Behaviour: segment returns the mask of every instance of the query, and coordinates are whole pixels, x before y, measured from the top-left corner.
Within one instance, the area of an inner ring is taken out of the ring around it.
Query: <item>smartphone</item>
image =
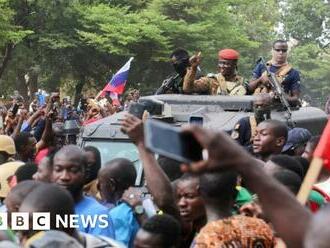
[[[16,102],[12,108],[12,112],[14,116],[16,115],[19,109],[19,106]]]
[[[189,124],[193,124],[203,126],[203,117],[201,116],[190,116],[189,119]]]
[[[158,121],[149,119],[145,123],[144,128],[146,147],[150,150],[156,153],[173,159],[185,163],[190,163],[195,161],[199,161],[203,159],[202,153],[203,149],[201,145],[197,141],[192,134],[182,132],[180,128],[174,127],[172,125],[168,124]]]

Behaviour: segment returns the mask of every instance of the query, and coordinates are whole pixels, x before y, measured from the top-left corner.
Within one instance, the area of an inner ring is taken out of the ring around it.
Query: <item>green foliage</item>
[[[292,52],[291,61],[301,72],[302,78],[302,82],[313,97],[319,105],[322,105],[330,93],[330,86],[329,81],[330,75],[329,70],[330,62],[329,49],[328,49],[330,34],[329,30],[330,18],[330,4],[321,0],[303,0],[299,1],[289,0],[284,1],[282,14],[285,26],[284,27],[284,33],[287,38],[292,38],[298,41],[298,45],[294,47]]]
[[[269,0],[225,0],[221,1],[209,0],[84,0],[58,0],[54,1],[42,0],[0,0],[0,49],[4,48],[8,42],[16,44],[10,61],[0,82],[2,88],[10,92],[14,87],[25,88],[18,78],[22,78],[22,74],[38,74],[38,85],[50,91],[60,87],[69,94],[77,95],[83,90],[94,88],[94,93],[102,88],[107,78],[118,70],[131,56],[135,56],[130,73],[127,87],[134,86],[149,92],[158,87],[163,78],[174,71],[168,62],[168,55],[177,47],[183,47],[192,54],[201,51],[203,59],[202,66],[204,73],[217,71],[217,53],[222,48],[234,48],[240,51],[239,72],[249,79],[255,60],[261,55],[268,57],[272,41],[282,34],[277,31],[278,26],[283,25],[283,35],[288,38],[295,38],[299,40],[298,46],[293,48],[291,61],[302,73],[302,77],[308,88],[318,92],[330,92],[327,84],[329,60],[328,52],[324,47],[328,38],[329,5],[320,0],[285,1]]]
[[[302,81],[307,90],[307,94],[309,93],[313,97],[315,102],[318,102],[318,105],[322,106],[327,98],[330,92],[330,85],[329,83],[330,73],[329,69],[330,65],[330,55],[320,48],[318,44],[314,43],[310,43],[298,46],[293,49],[292,53],[291,60],[294,64],[300,70],[302,77]]]
[[[9,4],[9,0],[0,0],[0,48],[10,42],[15,44],[20,42],[23,38],[32,33],[34,33],[30,30],[23,30],[19,23],[15,23],[15,11],[10,8]]]
[[[329,21],[330,13],[330,4],[329,4],[322,0],[302,0],[298,1],[292,0],[286,0],[283,6],[284,10],[283,14],[283,18],[285,23],[285,32],[288,37],[291,37],[305,43],[318,41],[321,42],[330,38],[329,35],[329,29],[330,19]]]
[[[134,55],[134,49],[131,49],[140,44],[146,44],[150,43],[161,51],[168,48],[167,38],[162,35],[162,30],[154,23],[159,23],[164,21],[164,19],[155,15],[143,13],[133,13],[128,11],[128,8],[124,7],[113,7],[102,4],[90,7],[82,6],[79,10],[82,16],[81,21],[82,26],[80,30],[77,30],[81,40],[101,51],[117,55],[125,56]]]

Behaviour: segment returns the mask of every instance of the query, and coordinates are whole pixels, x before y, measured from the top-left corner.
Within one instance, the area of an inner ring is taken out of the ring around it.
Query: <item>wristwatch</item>
[[[145,213],[145,210],[143,206],[141,205],[136,205],[134,208],[134,213],[137,215],[141,215]]]

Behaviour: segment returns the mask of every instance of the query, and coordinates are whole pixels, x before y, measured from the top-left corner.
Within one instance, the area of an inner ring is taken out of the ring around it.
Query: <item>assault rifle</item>
[[[165,92],[174,87],[175,81],[176,83],[177,78],[181,77],[180,76],[179,74],[176,74],[164,80],[162,84],[157,90],[154,95],[165,94]]]
[[[273,91],[276,95],[280,101],[286,112],[286,113],[285,117],[289,125],[293,127],[295,126],[294,122],[292,120],[292,114],[289,103],[285,97],[285,95],[281,86],[276,77],[274,73],[270,72],[270,71],[263,57],[260,57],[259,61],[262,63],[266,70],[267,75],[269,79],[270,84]]]

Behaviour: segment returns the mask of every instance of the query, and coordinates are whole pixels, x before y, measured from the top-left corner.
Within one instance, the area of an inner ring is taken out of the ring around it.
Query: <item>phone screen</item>
[[[12,111],[13,115],[16,115],[18,111],[19,107],[19,106],[16,102],[12,108]]]
[[[189,120],[189,124],[193,124],[203,126],[203,117],[201,116],[190,116]]]
[[[187,133],[183,133],[179,128],[174,127],[169,124],[163,123],[159,121],[152,120],[148,120],[145,124],[145,131],[146,145],[148,149],[154,152],[159,154],[176,160],[182,162],[186,163],[190,163],[196,161],[202,160],[202,147],[191,134]]]

